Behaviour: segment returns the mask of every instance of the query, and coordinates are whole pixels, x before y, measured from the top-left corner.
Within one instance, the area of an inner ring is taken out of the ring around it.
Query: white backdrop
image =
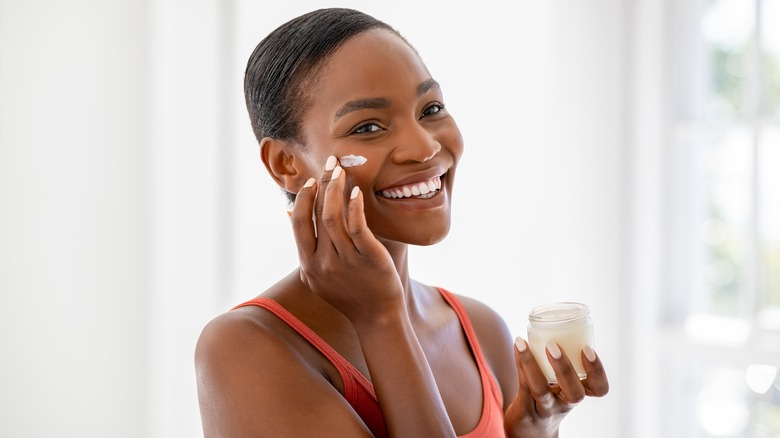
[[[484,300],[502,314],[515,335],[525,335],[526,315],[532,306],[557,299],[588,302],[595,322],[598,351],[610,372],[612,391],[606,398],[582,403],[566,421],[561,437],[654,436],[637,415],[653,375],[635,379],[651,367],[653,350],[642,324],[652,319],[654,297],[652,241],[655,231],[652,137],[637,135],[653,116],[651,106],[637,123],[636,95],[652,78],[631,48],[647,42],[632,24],[640,13],[653,26],[660,13],[617,0],[586,2],[483,1],[478,4],[443,2],[351,2],[289,1],[270,7],[254,1],[0,0],[0,348],[0,436],[19,437],[70,436],[201,436],[191,353],[200,330],[211,317],[258,293],[293,268],[296,261],[282,196],[264,172],[245,112],[241,87],[244,64],[257,42],[277,25],[312,8],[333,5],[359,8],[396,27],[414,44],[443,88],[448,107],[458,122],[467,143],[455,190],[454,224],[450,237],[437,246],[412,250],[412,272],[418,279]],[[650,166],[637,174],[639,161]],[[634,233],[642,217],[642,233]]]

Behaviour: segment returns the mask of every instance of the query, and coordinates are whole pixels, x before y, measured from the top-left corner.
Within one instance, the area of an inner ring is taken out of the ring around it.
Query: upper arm
[[[494,310],[482,303],[471,298],[458,296],[468,314],[486,360],[488,364],[498,381],[503,397],[504,409],[512,402],[518,390],[518,380],[517,369],[514,358],[514,340],[504,320]]]
[[[285,341],[259,324],[227,313],[217,318],[205,327],[198,341],[195,357],[198,394],[205,437],[276,436],[323,436],[323,430],[341,437],[370,436],[368,429],[345,399],[312,364],[308,363]]]

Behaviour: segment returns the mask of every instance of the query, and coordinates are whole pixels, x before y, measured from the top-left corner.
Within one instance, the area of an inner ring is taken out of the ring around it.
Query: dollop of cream
[[[367,158],[357,155],[347,155],[339,158],[339,162],[342,168],[354,167],[361,166],[367,162]]]

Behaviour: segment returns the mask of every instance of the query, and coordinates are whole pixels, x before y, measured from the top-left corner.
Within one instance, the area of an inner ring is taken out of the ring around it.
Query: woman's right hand
[[[402,283],[392,258],[383,244],[379,242],[367,226],[363,195],[356,185],[346,197],[346,179],[345,173],[333,155],[327,161],[320,182],[310,178],[298,193],[290,216],[299,256],[301,280],[314,292],[338,309],[353,323],[373,320],[386,312],[402,311],[404,303]]]
[[[432,372],[406,312],[403,285],[394,261],[387,249],[369,230],[364,212],[364,198],[357,186],[346,192],[346,176],[335,157],[329,157],[322,177],[318,184],[311,178],[298,193],[291,217],[299,254],[301,280],[313,291],[343,313],[355,327],[373,386],[389,432],[394,436],[419,436],[454,437],[455,435]],[[410,399],[410,387],[414,390],[414,401]],[[317,229],[311,220],[313,212]]]

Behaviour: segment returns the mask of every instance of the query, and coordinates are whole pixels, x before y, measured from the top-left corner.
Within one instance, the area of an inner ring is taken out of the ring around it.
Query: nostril
[[[426,144],[419,142],[413,144],[405,147],[401,146],[397,147],[393,154],[395,162],[399,164],[414,163],[424,163],[433,159],[442,149],[442,148],[439,142],[435,140],[431,140]]]

